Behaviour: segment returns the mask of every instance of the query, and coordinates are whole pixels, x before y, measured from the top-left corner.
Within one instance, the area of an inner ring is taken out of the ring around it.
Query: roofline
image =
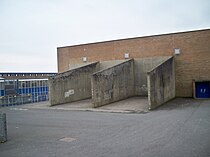
[[[58,74],[55,72],[0,72],[0,74]]]
[[[46,78],[42,78],[36,79],[38,78],[32,78],[34,79],[28,78],[30,79],[18,79],[18,81],[29,81],[38,80],[36,81],[41,80],[49,80]]]
[[[71,47],[84,46],[86,45],[99,44],[111,42],[121,41],[128,40],[143,38],[153,37],[162,36],[169,35],[173,35],[187,33],[197,32],[204,31],[210,31],[210,28],[206,28],[208,29],[201,29],[189,31],[184,31],[172,33],[166,33],[154,35],[148,35],[139,37],[135,37],[120,39],[113,40],[103,41],[97,42],[93,42],[82,44],[78,44],[74,45],[66,46],[57,47],[57,49]]]

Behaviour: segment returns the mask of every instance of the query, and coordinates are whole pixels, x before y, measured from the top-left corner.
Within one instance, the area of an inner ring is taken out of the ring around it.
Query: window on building
[[[25,85],[26,87],[24,80],[21,84],[21,87],[24,88],[25,88]]]
[[[30,88],[30,81],[26,81],[26,88]]]

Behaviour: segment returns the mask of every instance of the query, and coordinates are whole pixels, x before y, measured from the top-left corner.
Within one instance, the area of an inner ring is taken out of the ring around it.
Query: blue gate
[[[195,82],[195,88],[196,94],[196,98],[210,98],[210,82]]]

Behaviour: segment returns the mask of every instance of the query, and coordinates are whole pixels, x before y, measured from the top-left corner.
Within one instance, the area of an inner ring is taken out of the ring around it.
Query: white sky
[[[57,47],[79,44],[117,39],[135,37],[158,34],[201,29],[210,28],[210,0],[124,0],[0,0],[0,72],[57,72]]]

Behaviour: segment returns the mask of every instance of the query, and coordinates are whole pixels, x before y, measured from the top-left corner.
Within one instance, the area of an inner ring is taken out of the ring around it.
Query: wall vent
[[[179,55],[180,53],[180,49],[179,48],[175,48],[174,51],[174,52],[175,55]]]
[[[87,57],[82,57],[82,61],[85,62],[87,62]]]
[[[129,57],[129,53],[125,53],[124,56],[125,59],[128,59]]]

